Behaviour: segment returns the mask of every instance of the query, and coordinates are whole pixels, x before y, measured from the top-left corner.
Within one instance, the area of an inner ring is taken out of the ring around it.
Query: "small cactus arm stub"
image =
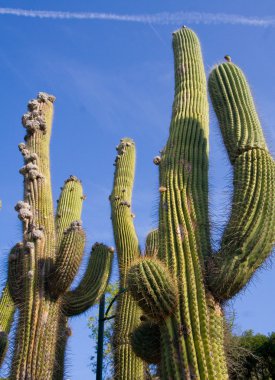
[[[66,181],[62,189],[55,218],[53,208],[50,174],[49,147],[52,123],[54,97],[45,93],[39,93],[37,99],[31,100],[28,105],[29,111],[23,116],[22,121],[27,131],[24,142],[18,145],[24,159],[24,165],[20,171],[24,178],[24,200],[17,203],[15,208],[19,218],[23,223],[23,241],[15,246],[10,253],[8,281],[11,295],[16,306],[19,310],[19,319],[16,333],[15,346],[10,375],[10,380],[25,380],[29,379],[42,380],[61,380],[63,376],[65,347],[68,335],[67,317],[78,314],[86,310],[100,297],[108,282],[110,272],[113,253],[109,248],[103,245],[92,255],[86,272],[83,279],[75,290],[69,291],[70,286],[79,268],[83,253],[85,242],[85,234],[80,220],[83,200],[83,194],[81,182],[73,175]]]
[[[135,352],[147,362],[160,358],[159,363],[162,380],[197,379],[226,380],[228,376],[224,346],[224,320],[222,302],[232,297],[245,286],[255,271],[270,253],[275,232],[274,187],[274,162],[267,149],[266,145],[247,82],[240,69],[229,60],[213,69],[210,75],[209,84],[211,98],[218,117],[225,145],[234,169],[232,213],[223,235],[219,252],[211,251],[208,210],[208,110],[206,82],[198,37],[189,29],[185,27],[172,34],[175,59],[175,97],[168,141],[160,156],[153,160],[159,166],[160,198],[157,254],[149,254],[133,263],[128,272],[127,283],[131,294],[143,311],[146,324],[143,323],[132,332],[132,342]],[[144,345],[149,335],[146,331],[149,327],[148,321],[154,326],[158,323],[160,334],[160,357],[154,345],[152,349],[153,359],[144,352]],[[140,331],[144,331],[144,342],[142,338]]]

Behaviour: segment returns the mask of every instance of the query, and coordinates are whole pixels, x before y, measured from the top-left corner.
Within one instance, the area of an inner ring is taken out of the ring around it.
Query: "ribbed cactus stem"
[[[165,265],[161,261],[147,257],[133,264],[128,273],[127,281],[130,292],[141,308],[150,319],[157,321],[162,321],[172,314],[177,306],[178,298],[176,282]]]
[[[160,341],[160,329],[158,324],[151,321],[144,321],[135,329],[131,335],[131,344],[136,355],[149,364],[159,364],[161,360]]]
[[[163,362],[163,378],[167,378],[176,370],[175,379],[192,376],[203,378],[216,379],[210,345],[209,326],[203,278],[203,260],[210,253],[209,230],[207,198],[208,194],[207,183],[208,159],[208,111],[206,87],[206,83],[199,42],[195,34],[187,28],[183,28],[174,33],[173,42],[175,57],[175,97],[169,138],[162,156],[160,166],[160,185],[168,189],[160,194],[160,218],[159,227],[160,243],[159,256],[167,265],[178,280],[179,298],[179,305],[174,314],[166,324],[166,331],[161,327],[161,332],[166,336],[164,340],[168,339],[168,346],[174,358]]]
[[[239,155],[248,150],[257,148],[266,150],[267,149],[263,133],[248,83],[241,69],[230,61],[219,65],[214,68],[210,74],[209,79],[209,89],[213,105],[218,118],[225,145],[232,164]]]
[[[227,374],[227,368],[225,351],[224,346],[224,324],[225,322],[222,308],[220,304],[216,301],[212,295],[208,291],[207,296],[207,302],[209,319],[211,346],[212,355],[213,355],[214,366],[216,373],[217,379],[226,379],[228,375]]]
[[[133,141],[128,138],[123,138],[117,148],[117,155],[115,163],[115,172],[113,190],[110,197],[112,212],[112,221],[118,259],[118,263],[120,274],[120,289],[124,289],[126,285],[127,272],[133,261],[140,257],[140,251],[138,241],[133,222],[133,215],[131,209],[132,192],[134,179],[135,167],[135,146]],[[130,335],[140,322],[139,318],[141,314],[139,307],[128,291],[119,296],[116,314],[114,344],[115,378],[119,380],[138,379],[143,379],[144,373],[144,365],[142,361],[133,351],[130,340]]]
[[[12,325],[15,309],[15,305],[11,295],[10,292],[8,284],[7,283],[2,292],[2,293],[0,301],[0,366],[2,365],[8,346],[8,335],[10,331]]]
[[[54,97],[44,93],[39,93],[37,99],[30,101],[28,105],[29,111],[23,116],[22,121],[27,131],[26,138],[26,143],[24,149],[20,143],[19,148],[24,158],[25,164],[20,171],[24,178],[24,201],[29,204],[32,215],[30,219],[36,230],[43,228],[43,233],[45,237],[45,246],[39,259],[54,257],[55,253],[54,247],[55,235],[53,206],[51,184],[49,150],[49,146],[52,127]]]
[[[145,249],[145,253],[146,257],[155,257],[158,255],[159,245],[159,236],[158,229],[151,230],[148,234],[146,238]]]
[[[61,193],[58,202],[55,218],[57,250],[59,246],[63,237],[64,232],[71,224],[73,222],[80,219],[81,217],[82,206],[84,198],[82,186],[81,181],[76,177],[71,175],[65,182],[61,189]]]
[[[58,338],[56,342],[56,357],[54,369],[53,376],[52,380],[63,380],[65,379],[66,371],[66,349],[68,340],[72,334],[72,331],[68,324],[68,318],[62,314],[60,314],[59,319]]]
[[[114,249],[103,244],[99,243],[95,243],[92,249],[91,254],[86,271],[79,284],[76,288],[67,292],[64,297],[63,304],[63,309],[66,316],[74,316],[84,312],[99,300],[104,292],[108,284],[111,272]]]
[[[254,104],[248,84],[241,70],[232,63],[225,63],[214,68],[209,77],[209,88],[214,108],[217,114],[225,145],[234,170],[234,177],[233,181],[234,191],[231,214],[228,224],[224,232],[219,252],[209,260],[209,274],[208,281],[211,288],[216,297],[222,300],[231,298],[245,286],[255,271],[269,255],[272,248],[275,232],[275,164],[267,149]]]
[[[63,240],[62,238],[59,248],[59,252],[55,264],[54,268],[52,272],[49,276],[48,281],[49,287],[51,294],[57,297],[65,293],[73,282],[74,278],[78,271],[83,255],[85,244],[85,234],[83,230],[81,221],[74,221],[63,233]]]
[[[18,243],[11,249],[8,260],[9,260],[8,273],[8,285],[9,293],[13,300],[14,304],[18,306],[22,305],[23,301],[22,293],[23,281],[23,274],[22,259],[24,256],[24,245],[21,241],[20,243]]]

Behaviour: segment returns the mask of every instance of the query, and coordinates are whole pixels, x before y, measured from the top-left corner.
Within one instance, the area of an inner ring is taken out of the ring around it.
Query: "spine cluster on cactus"
[[[121,280],[124,287],[126,272],[128,290],[143,312],[139,326],[132,322],[136,311],[133,303],[132,308],[119,305],[118,313],[125,321],[116,325],[116,337],[130,333],[133,352],[147,363],[158,363],[162,379],[199,379],[226,380],[228,376],[224,346],[224,327],[223,302],[238,293],[247,283],[255,271],[270,254],[275,230],[275,207],[274,203],[275,181],[275,169],[274,162],[267,149],[248,84],[241,70],[227,57],[227,62],[214,67],[209,78],[209,88],[212,102],[218,118],[224,141],[234,172],[233,186],[234,192],[231,213],[217,252],[213,252],[211,245],[208,210],[208,139],[209,131],[207,87],[199,41],[194,32],[184,26],[173,34],[173,44],[175,59],[175,95],[169,137],[165,147],[153,161],[159,167],[159,227],[147,236],[145,257],[139,257],[138,245],[129,210],[122,210],[119,215],[116,203],[121,196],[120,186],[131,183],[131,192],[134,170],[126,149],[124,160],[117,160],[113,193],[117,198],[112,197],[112,216],[120,267]],[[145,377],[130,376],[126,369],[133,361],[130,349],[125,357],[115,356],[115,367],[119,372],[117,379],[141,379]],[[115,349],[120,345],[115,341]]]
[[[27,131],[24,142],[18,145],[24,160],[24,166],[19,170],[24,178],[24,200],[17,203],[15,209],[23,225],[23,240],[12,248],[9,257],[8,283],[1,298],[0,309],[1,332],[0,341],[0,357],[2,361],[7,344],[6,338],[9,331],[14,310],[18,307],[19,313],[14,352],[9,379],[63,380],[66,343],[70,334],[67,317],[83,313],[101,297],[108,283],[114,249],[98,243],[93,247],[88,266],[82,279],[75,289],[69,289],[78,271],[84,250],[85,242],[85,235],[80,218],[84,196],[81,183],[76,177],[72,176],[66,180],[62,189],[55,217],[53,207],[50,175],[49,146],[52,124],[54,97],[45,93],[39,93],[37,98],[28,103],[28,112],[22,117],[22,122]],[[6,311],[2,310],[6,305]]]

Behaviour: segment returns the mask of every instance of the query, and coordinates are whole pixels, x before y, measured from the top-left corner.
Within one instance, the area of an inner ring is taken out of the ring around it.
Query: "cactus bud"
[[[160,156],[156,156],[155,158],[154,156],[153,162],[155,165],[159,165],[161,161],[161,157]]]

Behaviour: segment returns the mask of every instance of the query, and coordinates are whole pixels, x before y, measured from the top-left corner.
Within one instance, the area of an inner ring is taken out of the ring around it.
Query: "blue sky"
[[[19,1],[9,0],[8,7],[13,9],[42,10],[61,12],[92,12],[136,16],[168,12],[174,22],[166,23],[168,16],[163,14],[158,22],[152,17],[149,22],[119,21],[99,19],[71,19],[27,17],[1,14],[1,9],[7,6],[7,2],[0,0],[0,77],[1,123],[0,134],[2,163],[0,196],[3,206],[0,212],[0,228],[1,278],[4,283],[6,268],[6,258],[11,246],[21,239],[21,228],[14,209],[15,203],[22,198],[22,177],[17,173],[23,162],[16,146],[23,140],[24,131],[20,121],[28,100],[42,90],[56,95],[54,127],[51,148],[51,161],[54,199],[58,198],[59,189],[65,178],[72,174],[82,179],[87,199],[84,204],[83,220],[88,238],[87,253],[95,240],[113,244],[108,197],[111,191],[114,169],[112,164],[116,153],[115,148],[121,137],[130,136],[137,142],[137,168],[133,203],[137,231],[142,245],[147,232],[157,224],[158,190],[157,169],[151,161],[166,142],[173,98],[173,58],[171,46],[171,32],[185,23],[195,30],[201,41],[206,72],[216,63],[222,61],[225,54],[229,54],[235,63],[240,65],[248,77],[270,149],[275,153],[275,72],[274,68],[275,56],[275,4],[273,0],[262,2],[243,0],[236,2],[206,1],[183,1],[98,1],[77,0]],[[275,268],[259,272],[244,293],[236,298],[230,307],[236,311],[236,322],[240,331],[250,328],[265,333],[275,330],[274,323],[275,308],[272,296],[275,285]],[[213,225],[220,225],[228,208],[230,193],[230,167],[220,137],[214,114],[211,109],[210,146],[210,200]],[[73,334],[69,346],[68,380],[94,378],[87,365],[93,350],[93,343],[88,337],[87,320],[94,310],[72,321]],[[229,15],[238,15],[246,18],[244,22],[235,16],[230,19]],[[246,25],[252,17],[253,21],[251,25]],[[177,12],[187,12],[184,17]]]

